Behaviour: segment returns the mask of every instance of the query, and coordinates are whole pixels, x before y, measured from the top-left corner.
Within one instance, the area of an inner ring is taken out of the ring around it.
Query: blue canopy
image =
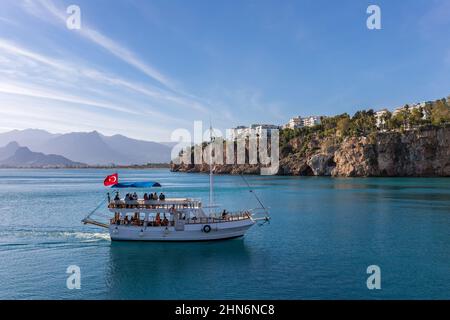
[[[146,188],[157,187],[161,187],[161,184],[157,182],[147,181],[145,182],[128,182],[118,183],[112,186],[112,188]]]

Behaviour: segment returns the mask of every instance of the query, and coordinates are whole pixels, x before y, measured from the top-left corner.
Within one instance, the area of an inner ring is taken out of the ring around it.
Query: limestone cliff
[[[336,137],[328,138],[313,137],[306,142],[299,138],[295,138],[288,142],[289,151],[280,154],[280,165],[278,173],[280,175],[336,176],[341,177],[396,176],[415,176],[419,177],[450,176],[450,127],[433,127],[429,126],[413,130],[403,131],[379,132],[369,137],[348,137],[342,140]],[[257,174],[261,171],[259,165],[215,165],[214,172],[220,174]],[[206,172],[210,169],[208,165],[171,165],[172,171],[193,172]]]

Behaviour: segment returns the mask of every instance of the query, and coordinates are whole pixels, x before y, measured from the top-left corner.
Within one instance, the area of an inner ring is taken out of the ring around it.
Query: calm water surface
[[[205,243],[112,243],[104,229],[82,225],[79,221],[103,199],[105,192],[102,182],[109,170],[0,170],[0,299],[259,299],[339,299],[450,298],[450,179],[345,179],[254,176],[248,179],[267,206],[271,207],[272,220],[270,224],[253,227],[243,239]],[[190,195],[208,201],[208,176],[200,174],[178,174],[163,170],[124,170],[119,173],[124,180],[155,180],[162,183],[164,192],[170,197]],[[239,176],[216,176],[216,202],[233,209],[258,206]],[[366,286],[366,267],[373,264],[380,265],[382,274],[382,291],[369,291]],[[66,267],[77,264],[81,269],[81,290],[66,289]]]

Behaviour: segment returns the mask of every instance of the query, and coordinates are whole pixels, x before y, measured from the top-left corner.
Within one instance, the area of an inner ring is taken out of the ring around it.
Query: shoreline
[[[0,168],[0,169],[9,169],[26,170],[31,169],[36,170],[34,169],[49,170],[47,169],[56,170],[71,170],[78,169],[76,170],[99,169],[108,169],[112,170],[127,169],[170,169],[170,164],[145,165],[120,166],[79,166],[69,167],[71,166],[63,167],[53,166],[37,167],[9,167],[5,166]]]
[[[171,173],[179,173],[188,175],[195,174],[207,175],[210,173],[201,171],[199,172],[174,171],[170,170],[170,166],[154,167],[134,166],[112,167],[93,166],[91,167],[19,167],[21,168],[13,167],[0,167],[0,171],[3,170],[89,170],[93,169],[104,170],[108,169],[137,170],[167,169]],[[241,175],[252,177],[250,176],[275,177],[289,177],[315,179],[327,178],[328,179],[369,179],[373,178],[382,179],[397,178],[410,179],[414,178],[423,179],[443,179],[450,178],[450,176],[438,176],[434,175],[426,176],[354,176],[350,177],[346,176],[337,176],[319,175],[307,176],[288,174],[280,174],[265,176],[255,173],[245,173]],[[220,173],[213,173],[217,176],[238,176],[242,174]]]

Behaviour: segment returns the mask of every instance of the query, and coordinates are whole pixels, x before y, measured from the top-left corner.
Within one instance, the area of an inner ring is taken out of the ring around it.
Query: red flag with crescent
[[[104,186],[109,186],[114,185],[118,183],[118,175],[116,172],[115,174],[109,175],[105,178],[104,182]]]

